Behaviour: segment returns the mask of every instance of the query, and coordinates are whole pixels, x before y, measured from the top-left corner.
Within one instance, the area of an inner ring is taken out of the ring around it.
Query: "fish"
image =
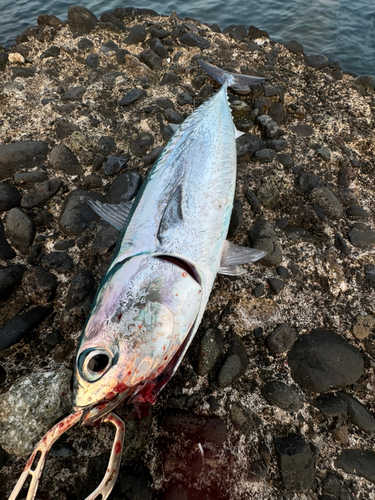
[[[219,91],[195,110],[177,129],[144,181],[134,201],[115,205],[88,200],[90,207],[105,220],[121,231],[111,263],[99,287],[83,330],[77,352],[74,379],[74,416],[62,426],[65,430],[79,419],[84,426],[111,419],[120,434],[124,430],[111,412],[119,403],[136,404],[155,404],[158,395],[176,371],[199,327],[217,274],[240,276],[247,272],[241,265],[256,261],[265,256],[266,252],[236,245],[226,239],[232,212],[236,181],[236,139],[241,133],[237,131],[233,121],[227,95],[227,87],[236,87],[241,91],[246,86],[261,83],[263,78],[231,73],[198,59],[198,64],[222,85]],[[101,489],[101,498],[107,498]]]

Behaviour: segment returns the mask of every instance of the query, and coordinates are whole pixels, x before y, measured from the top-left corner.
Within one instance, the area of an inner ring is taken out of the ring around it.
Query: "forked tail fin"
[[[240,87],[252,85],[255,85],[264,81],[264,78],[240,74],[232,73],[199,59],[197,62],[207,73],[209,75],[215,79],[221,84],[225,84],[226,83],[228,87]]]

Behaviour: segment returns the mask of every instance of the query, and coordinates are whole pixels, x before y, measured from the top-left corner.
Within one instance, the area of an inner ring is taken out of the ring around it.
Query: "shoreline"
[[[240,278],[218,276],[201,326],[175,377],[167,384],[149,416],[139,421],[133,409],[120,407],[115,410],[126,422],[125,450],[119,479],[111,498],[216,498],[220,499],[317,498],[326,497],[375,499],[374,453],[375,319],[375,219],[374,79],[365,75],[355,79],[321,55],[304,56],[300,43],[279,44],[255,27],[232,26],[226,33],[192,19],[179,19],[175,13],[162,17],[147,9],[129,10],[119,8],[98,18],[90,11],[74,8],[65,24],[53,16],[41,15],[39,27],[26,30],[9,52],[0,52],[0,204],[2,224],[0,228],[0,296],[2,311],[0,315],[0,369],[2,400],[0,404],[0,497],[9,495],[35,442],[54,422],[71,411],[70,382],[77,342],[95,291],[109,264],[119,232],[93,214],[83,200],[89,198],[114,203],[133,199],[149,169],[179,124],[219,88],[195,63],[199,56],[218,66],[268,79],[245,96],[228,92],[236,127],[244,133],[237,146],[238,173],[235,204],[228,237],[237,244],[268,250],[268,256],[249,268],[249,274]],[[110,430],[104,425],[93,429],[73,429],[48,461],[40,492],[47,497],[59,500],[84,499],[102,474],[111,440]],[[365,451],[360,468],[354,449]]]

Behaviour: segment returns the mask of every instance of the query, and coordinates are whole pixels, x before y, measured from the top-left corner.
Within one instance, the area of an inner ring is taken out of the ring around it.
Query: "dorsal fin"
[[[174,226],[179,224],[183,221],[182,202],[182,188],[180,184],[176,189],[169,201],[165,209],[160,223],[157,238],[161,241],[163,237],[163,234]]]
[[[121,230],[125,223],[127,219],[133,204],[133,201],[125,202],[117,204],[111,204],[103,203],[94,200],[88,199],[87,202],[92,209],[101,217],[106,221],[117,229]]]

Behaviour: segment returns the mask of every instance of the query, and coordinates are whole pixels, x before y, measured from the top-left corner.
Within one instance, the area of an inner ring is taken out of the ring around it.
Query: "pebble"
[[[86,63],[88,67],[94,69],[98,68],[100,64],[100,60],[98,55],[96,54],[89,54],[86,58]]]
[[[323,394],[318,396],[315,400],[312,401],[312,404],[317,408],[325,415],[329,417],[336,417],[343,414],[347,413],[347,405],[344,400],[340,398],[333,394]]]
[[[119,48],[117,44],[111,40],[109,40],[105,42],[104,43],[99,49],[101,53],[102,52],[107,56],[109,56],[111,52],[115,52],[120,49]]]
[[[306,64],[310,67],[314,68],[315,69],[322,69],[329,66],[329,60],[326,56],[322,54],[317,54],[319,55],[314,55],[304,56]]]
[[[362,340],[368,337],[375,327],[375,318],[368,315],[364,316],[360,315],[355,318],[353,323],[352,330],[353,334],[357,339]]]
[[[101,177],[99,175],[95,174],[90,174],[88,175],[83,177],[79,183],[79,187],[83,189],[87,189],[88,190],[101,187],[103,185],[103,181]]]
[[[354,82],[358,85],[362,86],[365,90],[372,92],[374,91],[375,81],[374,77],[371,75],[360,75],[354,79]]]
[[[14,207],[16,207],[20,205],[21,198],[21,194],[17,188],[11,184],[3,181],[0,185],[0,212],[9,210]]]
[[[259,186],[257,190],[257,197],[260,203],[264,208],[269,209],[274,208],[279,198],[279,192],[277,188],[272,184],[268,183],[264,183]]]
[[[179,39],[180,43],[184,44],[190,47],[197,47],[202,50],[207,49],[209,48],[211,44],[210,43],[207,39],[199,36],[191,32],[188,32],[179,37]]]
[[[33,219],[19,208],[15,207],[10,210],[7,214],[5,222],[5,229],[6,235],[12,246],[19,250],[21,254],[27,255],[35,236],[35,225]]]
[[[59,145],[54,147],[51,152],[50,157],[50,164],[55,170],[60,171],[68,175],[82,175],[83,170],[76,156],[67,146],[63,145]]]
[[[61,251],[56,251],[47,254],[43,257],[41,261],[47,268],[55,270],[58,272],[64,273],[70,271],[74,268],[74,263],[72,257],[66,253]]]
[[[35,170],[37,171],[25,172],[18,172],[13,175],[13,179],[15,184],[23,187],[30,188],[34,187],[36,183],[42,182],[48,180],[47,174],[43,171]]]
[[[270,288],[274,294],[278,294],[285,286],[285,282],[283,280],[276,278],[267,278],[267,281],[270,287]]]
[[[72,398],[70,386],[72,371],[66,368],[59,368],[54,370],[35,370],[29,375],[24,375],[13,384],[7,393],[3,394],[0,403],[0,445],[10,454],[22,457],[29,454],[42,436],[58,420],[71,410]]]
[[[7,53],[2,51],[0,53],[0,71],[4,71],[6,69],[6,65],[9,59],[9,57]]]
[[[300,190],[305,194],[309,193],[312,191],[316,188],[317,188],[320,182],[320,178],[317,176],[313,174],[309,174],[305,172],[303,172],[300,176],[298,181]]]
[[[276,157],[278,161],[282,164],[284,168],[288,169],[292,169],[294,166],[294,161],[292,156],[288,153],[278,153]]]
[[[149,149],[153,147],[154,141],[154,136],[147,132],[143,132],[130,144],[130,149],[133,155],[140,157],[142,157],[146,155]]]
[[[30,268],[24,273],[22,281],[24,290],[29,300],[35,304],[45,304],[51,301],[53,298],[58,284],[56,276],[52,273],[48,271],[42,266],[38,265],[38,266]]]
[[[324,160],[325,161],[329,161],[331,158],[331,151],[327,148],[319,148],[316,152],[317,156]]]
[[[267,148],[273,149],[277,152],[281,152],[282,150],[286,148],[287,144],[286,140],[283,138],[280,138],[276,139],[267,139],[265,144]]]
[[[276,269],[277,275],[278,273],[281,277],[286,279],[289,278],[289,272],[287,268],[283,266],[278,266]]]
[[[287,436],[274,438],[274,442],[276,453],[278,457],[278,463],[281,475],[285,488],[289,492],[299,492],[309,490],[313,484],[315,469],[313,457],[310,447],[301,434],[290,434]]]
[[[350,250],[346,242],[342,236],[338,233],[335,233],[335,238],[334,243],[335,241],[335,247],[341,252],[346,255],[348,255],[350,254]]]
[[[76,189],[69,193],[69,194],[65,200],[61,210],[59,221],[59,226],[62,231],[69,236],[80,236],[88,227],[92,222],[97,221],[99,217],[89,206],[86,201],[88,199],[97,200],[105,203],[105,197],[98,193],[80,189]]]
[[[151,83],[156,83],[158,78],[156,73],[152,70],[145,64],[141,62],[138,58],[130,54],[126,54],[124,63],[127,71],[133,76],[137,78],[148,78]]]
[[[119,104],[121,106],[128,106],[132,104],[138,100],[142,97],[146,95],[145,91],[138,88],[134,88],[126,94],[120,99]]]
[[[268,266],[272,266],[280,264],[282,260],[282,252],[277,240],[277,236],[273,227],[269,222],[263,219],[260,219],[252,226],[248,232],[251,247],[257,249],[266,251],[267,255],[261,259],[261,263]]]
[[[51,57],[52,58],[57,58],[60,54],[60,48],[56,46],[50,46],[48,49],[43,52],[42,53],[40,57],[42,59]]]
[[[334,219],[339,219],[343,214],[343,207],[340,202],[332,192],[328,188],[324,187],[316,187],[311,191],[310,196],[310,201],[315,204],[316,204],[323,210],[324,214],[327,218]]]
[[[230,385],[236,382],[247,370],[249,362],[246,350],[240,338],[235,338],[232,342],[226,354],[224,362],[219,372],[218,379],[218,384],[220,388],[228,387]]]
[[[147,37],[147,32],[144,26],[140,24],[138,24],[133,26],[130,30],[129,34],[125,39],[123,42],[127,45],[137,45],[138,43],[142,43]]]
[[[106,156],[111,154],[115,152],[116,150],[116,144],[114,140],[111,136],[101,136],[100,138],[94,147],[94,152]]]
[[[152,50],[150,49],[146,49],[148,50],[145,50],[139,54],[139,59],[148,66],[151,70],[160,71],[161,71],[163,67],[162,64],[162,58],[158,55]]]
[[[102,165],[101,169],[105,176],[111,176],[116,174],[122,171],[126,166],[128,162],[129,158],[125,156],[119,155],[108,155],[106,160]]]
[[[255,214],[262,215],[262,211],[260,202],[258,198],[255,194],[255,193],[248,189],[245,192],[245,196],[251,207],[251,208]]]
[[[180,82],[180,80],[177,74],[173,72],[168,72],[164,74],[162,79],[160,83],[160,85],[178,85]]]
[[[274,122],[278,125],[280,125],[285,122],[286,114],[285,108],[283,104],[279,102],[272,102],[268,110],[269,115],[273,121]]]
[[[160,155],[163,152],[164,148],[163,146],[157,146],[159,147],[155,148],[143,158],[144,165],[146,166],[154,163]]]
[[[94,47],[94,43],[92,41],[85,37],[81,37],[77,44],[77,48],[82,51],[90,50]]]
[[[273,121],[271,117],[267,115],[262,115],[257,117],[257,119],[261,127],[265,132],[269,138],[273,138],[277,136],[279,132],[279,128],[278,124],[274,121]]]
[[[359,218],[368,219],[369,217],[369,215],[367,211],[366,211],[362,208],[358,206],[351,206],[346,209],[346,214],[348,217]]]
[[[338,389],[356,382],[362,374],[364,369],[364,362],[360,351],[334,332],[320,328],[311,331],[310,333],[299,338],[294,344],[288,354],[288,363],[291,370],[291,375],[294,381],[304,388],[316,392],[326,392],[334,389]]]
[[[171,31],[166,29],[164,29],[159,25],[153,25],[152,27],[151,25],[149,32],[152,39],[163,39],[168,37],[171,35]]]
[[[341,391],[336,394],[340,398],[346,403],[347,407],[347,413],[350,421],[361,430],[364,432],[371,433],[375,431],[375,419],[365,407],[357,399],[350,395]]]
[[[101,16],[100,20],[104,23],[109,23],[123,32],[127,32],[127,30],[121,20],[112,13],[110,12],[104,12]]]
[[[238,232],[241,228],[242,227],[242,223],[243,209],[241,200],[239,198],[235,198],[234,200],[228,232],[227,237],[229,238],[233,238]]]
[[[253,432],[257,430],[261,426],[262,422],[259,416],[248,408],[247,408],[240,402],[236,402],[231,406],[230,413],[230,419],[237,431],[246,436],[248,436]]]
[[[362,477],[375,484],[375,452],[370,450],[354,449],[344,449],[335,461],[335,466],[348,474],[353,474],[357,476]]]
[[[21,205],[24,208],[31,208],[43,205],[51,198],[56,194],[62,185],[62,179],[58,178],[55,178],[48,180],[41,183],[37,183],[34,188],[29,190],[22,196]]]
[[[267,163],[272,162],[276,155],[276,153],[273,149],[267,148],[263,149],[262,149],[255,152],[254,158],[261,163]]]
[[[204,333],[200,342],[199,354],[198,355],[197,372],[200,376],[204,376],[208,374],[213,368],[222,353],[224,346],[224,337],[222,333],[219,329],[215,328],[208,328]]]
[[[175,130],[170,124],[163,127],[161,132],[162,134],[163,139],[167,142],[169,141],[175,132]]]
[[[87,269],[78,269],[72,277],[66,300],[65,308],[71,311],[74,307],[75,312],[85,313],[89,311],[93,299],[96,292],[97,286],[93,273]]]
[[[297,333],[295,329],[284,323],[278,325],[267,338],[266,343],[269,350],[272,354],[280,354],[290,349],[294,343],[297,337]]]
[[[179,435],[183,434],[187,437],[195,442],[209,442],[221,446],[224,444],[227,438],[227,431],[226,426],[223,420],[215,416],[205,416],[180,410],[172,410],[163,415],[160,422],[160,427],[166,432]]]
[[[270,405],[275,405],[284,410],[290,412],[296,412],[300,410],[303,405],[301,397],[297,390],[290,386],[282,382],[276,381],[270,381],[265,384],[262,392],[264,397]]]
[[[164,115],[167,120],[169,123],[178,124],[182,123],[184,120],[184,118],[182,114],[177,111],[173,109],[167,109],[164,111]]]
[[[264,284],[260,284],[256,286],[253,291],[255,297],[258,298],[262,295],[263,295],[265,289],[265,285]],[[263,335],[263,331],[262,329],[262,333]]]
[[[40,167],[46,159],[48,152],[48,144],[42,141],[21,141],[4,145],[0,145],[0,180],[2,180],[12,176],[17,171],[23,168],[30,169],[34,167]]]
[[[162,43],[159,38],[153,38],[151,41],[150,45],[150,49],[154,51],[159,57],[163,59],[167,59],[169,57],[169,53]]]
[[[68,23],[70,30],[74,33],[78,32],[86,34],[91,32],[97,24],[97,18],[93,12],[84,7],[80,6],[71,6],[68,10]]]
[[[19,342],[33,331],[53,310],[53,309],[38,305],[32,309],[15,317],[8,323],[0,329],[0,351],[4,350]]]
[[[375,231],[368,226],[362,223],[358,223],[352,227],[348,233],[348,237],[351,244],[356,247],[362,249],[369,249],[375,247]]]
[[[174,109],[174,104],[172,100],[166,97],[158,97],[155,102],[157,106],[158,106],[165,110],[168,109]]]
[[[25,270],[24,266],[20,265],[11,265],[7,267],[0,268],[0,302],[8,299],[13,291],[20,285],[22,280],[22,276]]]
[[[242,41],[246,39],[247,37],[247,30],[245,26],[246,25],[231,25],[227,27],[222,31],[223,34],[227,34],[236,41]]]
[[[244,134],[236,141],[237,155],[237,160],[240,162],[247,161],[254,156],[255,153],[260,150],[264,147],[264,142],[258,137],[252,134]]]
[[[120,232],[120,231],[111,225],[103,221],[101,221],[102,226],[96,235],[93,241],[91,246],[91,250],[94,255],[105,255],[113,249],[117,242]]]
[[[244,117],[248,115],[251,110],[251,108],[248,104],[243,101],[239,100],[235,100],[230,103],[230,106],[232,114],[234,120],[239,120],[244,118]]]
[[[86,91],[86,87],[82,86],[78,86],[76,87],[72,87],[62,94],[61,99],[63,101],[80,101],[85,93]]]
[[[16,255],[16,253],[9,244],[6,239],[4,228],[4,226],[0,218],[0,259],[8,260],[13,259]]]

